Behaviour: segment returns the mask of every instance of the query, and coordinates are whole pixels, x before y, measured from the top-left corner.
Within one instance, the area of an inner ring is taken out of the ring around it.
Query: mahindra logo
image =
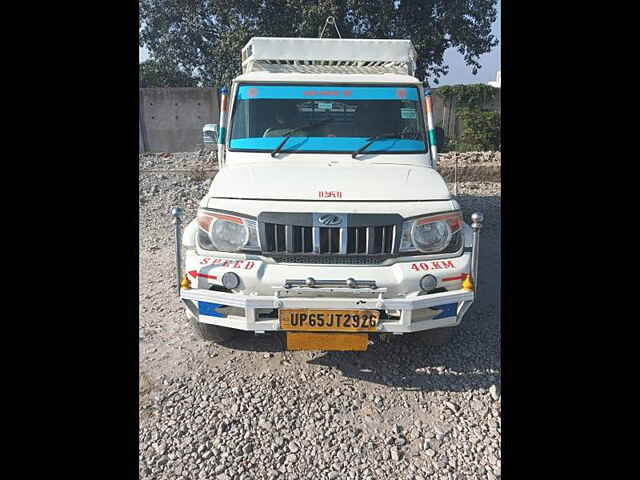
[[[342,223],[342,219],[339,216],[331,214],[326,214],[328,215],[323,215],[319,217],[318,221],[322,224],[327,226],[338,225]]]

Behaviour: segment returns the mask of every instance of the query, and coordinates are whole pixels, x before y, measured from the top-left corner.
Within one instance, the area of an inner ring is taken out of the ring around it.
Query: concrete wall
[[[140,137],[141,151],[154,152],[181,152],[194,151],[202,147],[202,128],[205,123],[219,123],[219,111],[217,95],[217,89],[213,88],[142,88],[140,92]]]

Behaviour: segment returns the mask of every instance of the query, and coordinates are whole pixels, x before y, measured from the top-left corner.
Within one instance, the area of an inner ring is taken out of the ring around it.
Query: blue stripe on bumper
[[[436,319],[445,318],[449,317],[456,316],[458,303],[452,303],[450,304],[440,305],[431,308],[438,310],[441,310],[439,314],[433,317],[432,319]]]
[[[221,304],[199,301],[198,304],[200,314],[210,316],[223,318],[227,316],[226,315],[217,311],[217,309],[221,307],[225,307],[225,305]]]

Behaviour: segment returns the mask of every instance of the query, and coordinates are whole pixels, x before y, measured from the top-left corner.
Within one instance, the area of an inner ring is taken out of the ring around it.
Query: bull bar
[[[384,320],[378,325],[377,332],[399,334],[459,325],[474,299],[474,292],[462,289],[425,295],[401,298],[381,298],[386,289],[359,289],[354,293],[378,293],[378,298],[364,297],[360,298],[332,297],[281,297],[281,290],[276,290],[274,296],[263,296],[228,293],[202,289],[182,289],[179,294],[189,310],[200,322],[259,333],[280,330],[279,318],[257,319],[256,309],[324,309],[328,310],[345,309],[372,309],[392,311],[397,310],[401,311],[399,320],[391,319]],[[204,302],[246,309],[244,316],[219,317],[200,314],[197,302]],[[457,304],[453,315],[438,319],[438,306]],[[430,309],[431,318],[423,319],[426,309]],[[332,289],[338,295],[342,289]],[[422,315],[413,315],[420,310]],[[355,289],[349,289],[353,294]]]

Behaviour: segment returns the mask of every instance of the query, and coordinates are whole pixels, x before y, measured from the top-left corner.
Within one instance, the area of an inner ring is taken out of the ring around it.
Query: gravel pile
[[[487,152],[451,152],[439,154],[438,165],[438,169],[447,182],[451,182],[455,181],[456,175],[456,164],[457,166],[457,176],[458,182],[501,182],[501,152],[497,151],[495,152],[489,151]]]
[[[156,169],[176,169],[180,170],[185,169],[209,169],[217,167],[217,151],[213,148],[208,147],[194,152],[162,153],[145,153],[139,154],[139,169],[142,171]]]
[[[457,174],[457,182],[501,182],[501,151],[490,152],[452,152],[439,154],[439,171],[447,182],[454,182]],[[139,167],[141,172],[147,173],[174,170],[184,172],[189,171],[200,178],[211,178],[211,174],[218,168],[216,151],[209,147],[195,152],[167,153],[145,153],[139,155]]]
[[[165,169],[170,168],[174,169],[197,168],[205,167],[212,168],[217,165],[217,154],[215,148],[207,147],[207,148],[191,152],[165,153],[144,153],[139,155],[140,169]],[[452,165],[457,161],[459,166],[490,163],[491,164],[501,164],[501,152],[497,151],[488,151],[484,152],[453,152],[441,153],[438,155],[440,164],[446,166]]]
[[[459,184],[460,199],[467,222],[472,211],[482,210],[486,219],[481,241],[479,297],[448,346],[427,348],[410,335],[392,337],[389,343],[375,343],[365,352],[284,352],[279,337],[243,334],[224,347],[203,342],[193,334],[176,293],[173,227],[169,211],[174,204],[185,208],[185,223],[191,220],[211,181],[190,173],[157,173],[146,169],[186,168],[202,169],[195,154],[179,154],[175,157],[140,155],[140,403],[139,470],[141,479],[455,479],[492,479],[500,477],[500,374],[499,275],[500,183],[467,182]]]
[[[478,152],[453,152],[441,153],[438,155],[440,161],[444,164],[453,164],[457,159],[458,165],[464,165],[482,163],[494,163],[501,164],[501,151],[480,151]]]

